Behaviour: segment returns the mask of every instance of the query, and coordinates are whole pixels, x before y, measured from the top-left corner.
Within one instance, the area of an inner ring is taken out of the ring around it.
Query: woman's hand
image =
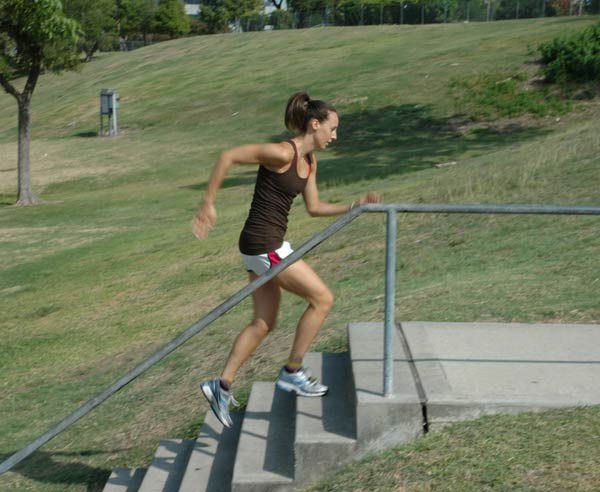
[[[369,203],[379,203],[382,201],[382,197],[377,193],[373,192],[369,192],[369,193],[360,199],[356,202],[357,205],[361,205]]]
[[[205,240],[209,232],[213,227],[216,221],[216,211],[212,203],[205,202],[198,211],[192,222],[192,230],[194,234],[199,240]]]

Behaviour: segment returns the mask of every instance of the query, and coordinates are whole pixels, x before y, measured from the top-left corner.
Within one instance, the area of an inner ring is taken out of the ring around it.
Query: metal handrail
[[[250,283],[198,321],[166,345],[157,351],[102,392],[87,402],[52,428],[0,464],[0,475],[8,471],[102,403],[198,333],[207,326],[234,307],[260,287],[275,277],[283,270],[300,259],[322,242],[337,232],[363,213],[387,212],[387,220],[385,310],[384,363],[384,396],[392,396],[392,372],[393,362],[392,343],[394,320],[395,261],[396,253],[396,213],[403,213],[522,214],[587,215],[600,215],[600,206],[513,205],[471,205],[382,203],[362,205],[354,208],[307,241],[277,265]]]

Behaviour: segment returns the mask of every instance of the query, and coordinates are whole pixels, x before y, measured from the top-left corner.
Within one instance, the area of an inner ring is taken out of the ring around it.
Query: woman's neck
[[[293,138],[299,153],[302,157],[313,152],[315,148],[314,142],[312,136],[307,134],[301,134],[303,135],[298,135]]]

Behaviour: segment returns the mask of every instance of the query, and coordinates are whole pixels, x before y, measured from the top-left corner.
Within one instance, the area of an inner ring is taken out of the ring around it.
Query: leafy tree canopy
[[[80,49],[86,53],[86,61],[90,60],[95,52],[99,49],[110,50],[117,37],[117,23],[115,19],[116,10],[117,10],[116,0],[63,0],[63,7],[66,15],[79,21],[84,35],[80,39],[79,45]]]
[[[160,0],[156,13],[156,31],[168,34],[173,38],[179,35],[187,34],[190,30],[190,21],[188,16],[186,15],[184,5],[178,0]]]
[[[81,32],[79,25],[76,21],[67,17],[63,11],[60,0],[0,0],[0,76],[9,79],[18,76],[28,75],[33,64],[39,64],[40,69],[56,72],[76,66],[78,62],[76,43],[80,36]]]

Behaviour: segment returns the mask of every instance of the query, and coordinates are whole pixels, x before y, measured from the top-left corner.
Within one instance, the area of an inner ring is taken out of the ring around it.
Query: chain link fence
[[[408,3],[397,3],[386,5],[366,5],[358,3],[335,7],[303,11],[277,10],[269,14],[248,16],[240,19],[240,26],[242,31],[252,31],[337,26],[381,25],[386,24],[421,24],[463,22],[480,22],[500,20],[577,15],[600,15],[600,0],[461,0],[451,3],[442,1],[436,2]]]

